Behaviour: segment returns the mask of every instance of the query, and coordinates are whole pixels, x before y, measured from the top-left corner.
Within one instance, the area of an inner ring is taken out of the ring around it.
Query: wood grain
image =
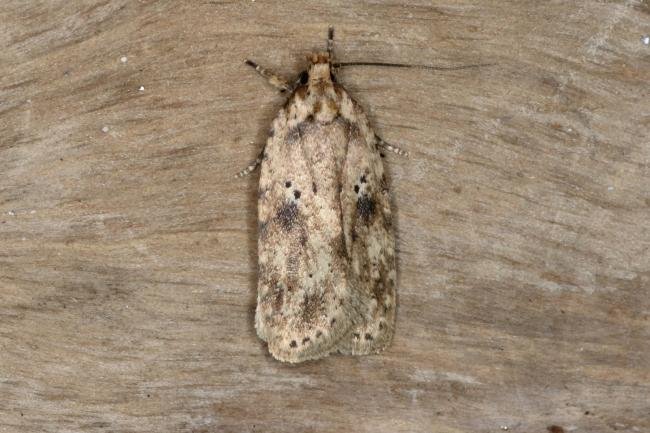
[[[650,32],[649,1],[408,1],[317,2],[223,1],[6,1],[0,8],[0,432],[500,432],[650,432],[650,49],[640,38]],[[491,65],[459,70],[431,70],[361,67],[341,69],[339,79],[367,109],[379,135],[411,152],[411,157],[386,156],[397,216],[399,263],[397,335],[391,348],[380,356],[357,358],[337,356],[292,367],[273,360],[253,331],[256,282],[256,174],[240,181],[233,176],[257,155],[272,117],[284,100],[242,63],[247,56],[289,78],[304,68],[304,53],[324,47],[327,24],[337,26],[336,54],[341,61],[375,61],[442,66]]]

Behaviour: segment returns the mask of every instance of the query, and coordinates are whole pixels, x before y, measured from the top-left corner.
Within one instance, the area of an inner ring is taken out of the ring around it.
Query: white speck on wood
[[[613,10],[604,24],[601,31],[596,34],[589,39],[586,44],[586,50],[589,57],[594,57],[602,46],[606,44],[614,28],[620,21],[632,4],[632,2],[628,1],[623,4],[612,5]]]

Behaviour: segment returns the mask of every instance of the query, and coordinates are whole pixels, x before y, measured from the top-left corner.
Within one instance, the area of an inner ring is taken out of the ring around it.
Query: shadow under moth
[[[258,336],[268,343],[268,350],[278,360],[292,363],[321,358],[335,352],[356,355],[376,353],[386,348],[392,339],[396,308],[395,285],[396,280],[395,245],[388,184],[385,176],[380,153],[381,148],[400,154],[406,153],[384,142],[373,132],[361,107],[335,79],[332,67],[366,63],[332,63],[333,31],[330,27],[326,52],[309,54],[309,69],[292,82],[287,82],[251,61],[245,61],[278,90],[291,94],[273,121],[266,144],[257,160],[239,174],[244,176],[261,164],[258,197],[258,255],[259,277],[255,324]]]

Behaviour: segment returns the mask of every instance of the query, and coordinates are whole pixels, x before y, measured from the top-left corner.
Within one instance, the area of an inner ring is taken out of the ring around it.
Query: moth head
[[[331,83],[332,79],[330,57],[327,52],[321,52],[317,53],[312,53],[307,56],[307,59],[310,63],[308,74],[308,79],[310,83]]]
[[[307,55],[307,59],[312,65],[325,63],[323,64],[329,64],[330,62],[330,58],[328,53],[326,52],[320,52],[316,53],[311,53]]]

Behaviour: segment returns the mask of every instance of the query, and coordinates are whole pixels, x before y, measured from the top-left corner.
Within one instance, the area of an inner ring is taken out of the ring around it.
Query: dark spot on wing
[[[294,340],[293,339],[290,343],[290,347],[293,348],[297,347],[297,342]]]
[[[362,195],[362,196],[358,198],[357,205],[357,211],[359,216],[363,219],[365,223],[368,223],[375,212],[375,203],[373,199],[366,195]]]
[[[295,226],[298,214],[297,204],[294,202],[284,202],[277,211],[276,215],[276,219],[284,231],[290,231]]]
[[[290,188],[292,184],[291,181],[286,181],[285,183],[285,187]]]
[[[317,192],[317,186],[315,182],[312,182],[312,190],[315,195]]]
[[[303,337],[302,344],[304,345],[310,341],[310,338],[309,337],[305,337],[304,339]]]
[[[285,142],[288,144],[293,144],[300,140],[301,136],[300,128],[298,127],[293,127],[288,130],[285,138]]]
[[[299,136],[301,137],[306,133],[308,129],[312,124],[311,119],[312,121],[314,116],[310,115],[306,117],[305,121],[302,122],[297,125],[298,133]]]
[[[358,193],[360,189],[359,185],[355,185],[354,188],[355,193]]]
[[[304,84],[303,85],[307,83],[309,78],[309,75],[307,71],[303,71],[302,73],[301,71],[299,78],[300,84]]]
[[[365,183],[367,182],[366,175],[362,175],[360,179],[360,183]]]
[[[293,194],[294,194],[295,199],[299,199],[301,195],[301,192],[298,190],[294,190]]]
[[[373,338],[371,334],[370,333],[366,333],[364,337],[367,340],[373,340]]]

